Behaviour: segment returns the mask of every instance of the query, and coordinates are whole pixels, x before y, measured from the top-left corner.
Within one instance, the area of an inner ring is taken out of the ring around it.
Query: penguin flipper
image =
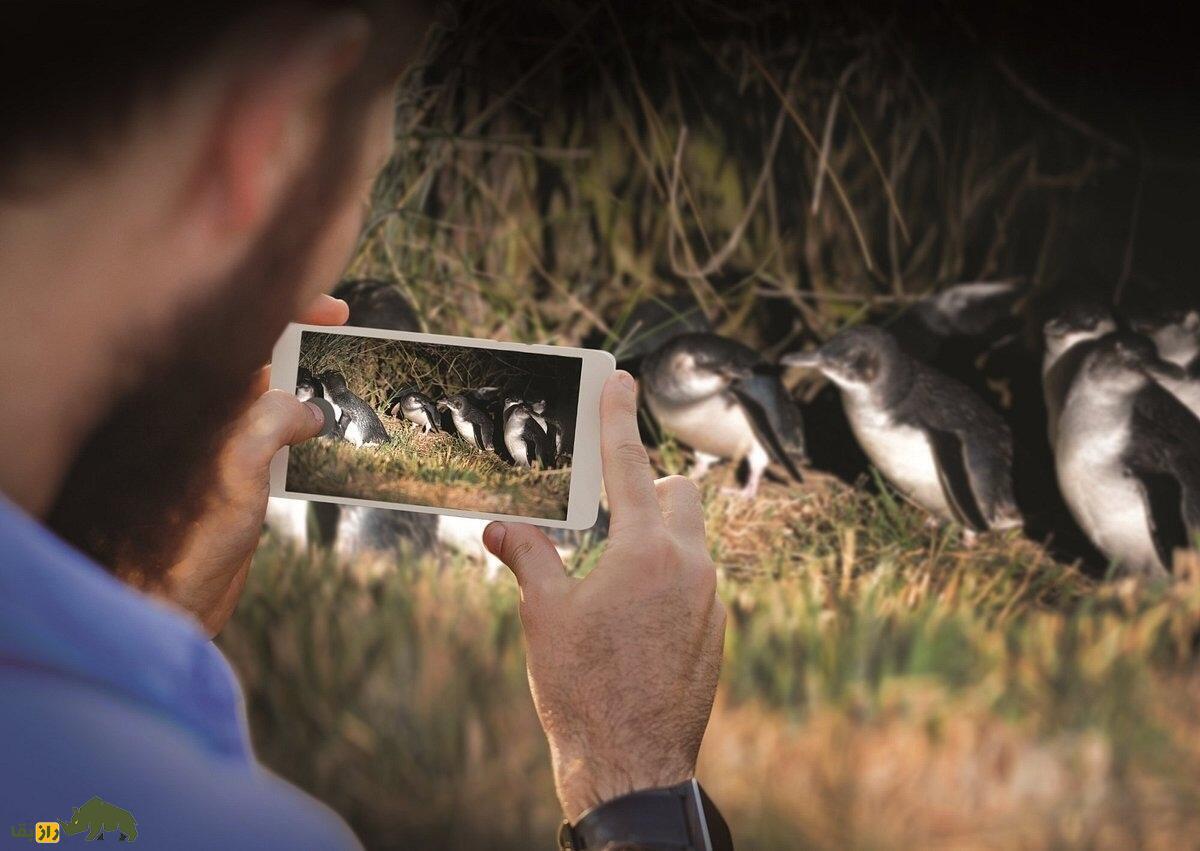
[[[483,450],[487,448],[484,442],[483,431],[480,422],[471,421],[475,445],[478,449]]]
[[[1135,400],[1132,424],[1132,439],[1124,459],[1126,470],[1138,483],[1144,492],[1151,535],[1163,564],[1169,568],[1176,549],[1194,547],[1200,534],[1200,421],[1186,407],[1160,386],[1151,383]]]
[[[548,432],[543,432],[541,436],[540,445],[539,457],[545,469],[551,469],[555,467],[557,462],[557,451],[554,437]]]
[[[960,436],[951,431],[926,428],[925,432],[933,451],[940,483],[944,494],[959,521],[977,533],[987,531],[990,525],[986,519],[973,489],[966,461],[966,447]]]
[[[435,432],[439,430],[439,417],[436,409],[433,403],[428,398],[422,398],[419,401],[428,419],[429,425]]]
[[[775,376],[751,374],[734,381],[729,387],[743,408],[752,427],[773,460],[783,466],[796,482],[803,482],[804,478],[797,465],[797,459],[805,459],[803,428],[799,411]]]
[[[537,459],[545,470],[553,466],[553,443],[548,440],[548,435],[534,419],[530,418],[525,423],[522,436],[526,444],[527,456],[531,467],[533,460]]]
[[[1183,503],[1183,493],[1179,481],[1169,473],[1146,469],[1131,469],[1127,471],[1138,483],[1144,495],[1149,532],[1161,563],[1169,569],[1173,562],[1175,550],[1188,548],[1190,543],[1187,526],[1181,507]]]

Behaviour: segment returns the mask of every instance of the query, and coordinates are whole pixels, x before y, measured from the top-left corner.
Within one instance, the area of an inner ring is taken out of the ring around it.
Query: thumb
[[[560,556],[550,540],[541,530],[530,524],[497,522],[490,523],[483,532],[483,541],[488,550],[503,562],[514,574],[523,595],[554,593],[571,584]]]
[[[316,406],[299,400],[294,395],[281,390],[271,390],[256,400],[244,414],[241,424],[230,440],[229,449],[240,469],[251,471],[266,468],[280,448],[313,438],[323,430],[325,414]]]

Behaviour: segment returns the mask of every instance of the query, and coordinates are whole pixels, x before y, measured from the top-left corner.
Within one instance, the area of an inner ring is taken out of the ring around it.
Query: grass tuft
[[[833,483],[809,491],[770,484],[752,505],[720,494],[718,479],[703,490],[730,619],[721,689],[700,763],[700,776],[730,819],[740,848],[1061,847],[1172,847],[1200,832],[1200,565],[1172,587],[1099,586],[1016,537],[986,537],[968,551],[956,535],[927,530],[918,511],[900,504],[900,522],[915,544],[897,545],[887,500]],[[292,551],[267,538],[255,562],[243,604],[220,642],[246,682],[254,738],[263,761],[344,813],[369,847],[525,848],[543,845],[557,823],[546,749],[529,699],[513,582],[488,582],[480,565],[427,560],[389,567]],[[570,568],[586,571],[596,550],[584,549]]]
[[[288,488],[295,492],[347,497],[484,512],[565,520],[570,488],[570,468],[543,470],[510,465],[492,453],[478,451],[456,436],[443,432],[422,433],[410,423],[383,415],[381,419],[392,440],[385,444],[357,447],[342,440],[320,439],[301,443],[289,451]]]

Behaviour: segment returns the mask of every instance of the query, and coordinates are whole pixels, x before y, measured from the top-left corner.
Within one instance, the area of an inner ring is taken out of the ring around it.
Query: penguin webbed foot
[[[687,474],[688,478],[694,481],[702,479],[711,469],[714,464],[721,460],[719,456],[711,455],[707,453],[696,451],[693,465]]]
[[[752,464],[749,466],[746,483],[741,487],[726,486],[721,492],[747,501],[755,498],[766,468],[759,468]]]

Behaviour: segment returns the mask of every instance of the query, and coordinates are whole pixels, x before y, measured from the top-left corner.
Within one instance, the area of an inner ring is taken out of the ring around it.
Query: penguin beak
[[[1174,363],[1159,358],[1148,362],[1145,367],[1145,371],[1152,377],[1159,377],[1174,380],[1184,380],[1188,377],[1187,372],[1184,368]]]
[[[1066,324],[1059,319],[1053,319],[1046,323],[1044,327],[1044,335],[1050,338],[1059,338],[1065,336],[1068,331]]]
[[[808,369],[821,369],[823,364],[823,359],[819,349],[805,352],[796,352],[785,355],[781,360],[781,364],[787,367],[792,367]]]

